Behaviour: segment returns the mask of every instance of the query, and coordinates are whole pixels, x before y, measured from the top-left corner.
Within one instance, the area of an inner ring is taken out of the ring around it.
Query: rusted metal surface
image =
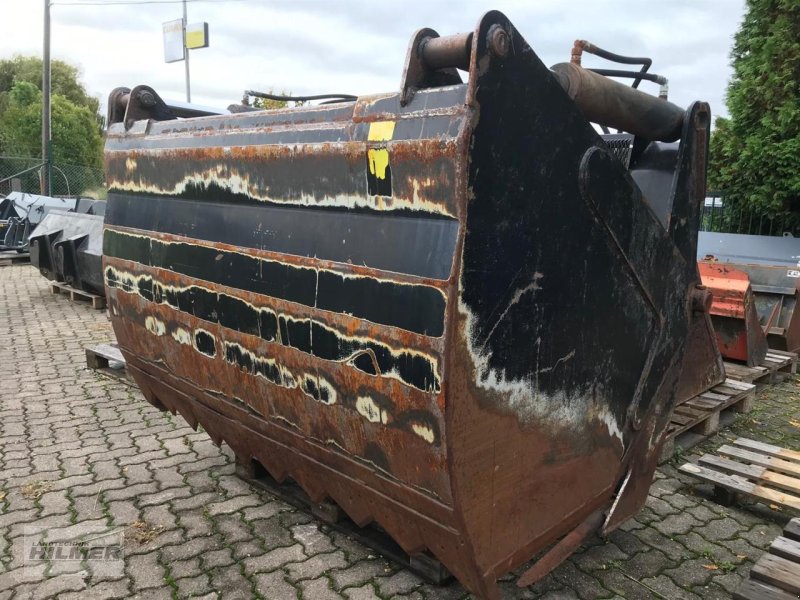
[[[725,264],[711,261],[699,261],[698,265],[703,285],[710,289],[713,297],[710,313],[720,352],[726,358],[743,362],[750,366],[760,365],[765,357],[768,349],[766,337],[759,321],[749,277],[746,273]]]
[[[761,327],[767,334],[767,342],[770,348],[792,352],[800,352],[800,315],[796,309],[800,290],[800,239],[789,236],[778,237],[706,232],[701,232],[699,238],[698,259],[712,261],[745,273],[749,279],[753,294],[755,307]]]
[[[413,38],[400,91],[340,104],[180,120],[118,121],[108,130],[106,160],[110,191],[104,243],[104,268],[112,322],[128,367],[150,402],[202,425],[216,443],[227,442],[242,461],[259,460],[277,481],[292,477],[314,501],[333,500],[360,526],[376,520],[409,554],[429,550],[471,591],[484,598],[498,598],[496,579],[566,535],[567,539],[525,582],[548,571],[592,530],[610,531],[638,511],[645,501],[674,403],[693,309],[703,305],[695,258],[700,203],[704,194],[709,107],[695,102],[682,117],[682,135],[667,163],[652,164],[640,148],[626,170],[508,19],[490,11],[471,34],[466,63],[455,50],[466,37],[441,41],[447,51],[434,68],[419,54],[419,46],[439,34],[422,29]],[[672,185],[660,192],[658,215],[636,185],[637,170],[671,172]],[[461,83],[455,67],[469,66],[468,84]],[[642,139],[637,147],[661,147]]]
[[[676,396],[676,405],[692,399],[726,380],[723,358],[719,348],[710,316],[707,312],[699,312],[693,311],[690,318],[690,324],[683,363]]]

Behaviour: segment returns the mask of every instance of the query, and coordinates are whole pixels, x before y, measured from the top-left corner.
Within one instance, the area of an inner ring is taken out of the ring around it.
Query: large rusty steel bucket
[[[128,368],[150,402],[202,425],[216,443],[228,443],[241,460],[257,459],[277,479],[293,478],[314,501],[333,500],[360,526],[376,520],[408,553],[431,552],[469,589],[481,597],[498,597],[497,578],[559,542],[520,582],[525,585],[551,569],[593,531],[609,532],[638,511],[646,499],[673,404],[692,312],[707,309],[698,282],[695,258],[699,207],[704,194],[709,112],[702,102],[678,112],[677,132],[636,136],[629,171],[596,132],[559,77],[546,67],[505,16],[490,11],[471,34],[444,38],[423,29],[412,40],[400,91],[337,104],[176,120],[149,87],[115,93],[128,103],[109,129],[106,150],[109,191],[104,240],[104,271],[113,326]],[[670,209],[658,216],[630,174],[644,168],[667,171],[673,183],[658,200]],[[658,148],[657,138],[681,139],[665,160],[649,163],[644,148]],[[464,84],[456,68],[469,71]]]

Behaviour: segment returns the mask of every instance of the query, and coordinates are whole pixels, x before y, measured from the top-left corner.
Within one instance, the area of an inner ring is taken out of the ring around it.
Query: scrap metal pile
[[[129,369],[149,401],[203,427],[215,441],[229,443],[240,461],[258,460],[278,481],[290,477],[315,501],[333,500],[360,526],[376,520],[410,555],[428,550],[477,596],[498,597],[497,578],[561,539],[518,583],[523,586],[546,574],[594,531],[610,532],[639,510],[645,501],[675,398],[693,317],[708,310],[711,296],[697,284],[696,245],[700,204],[704,196],[709,109],[698,101],[685,110],[574,64],[547,68],[505,15],[490,11],[471,33],[442,37],[428,28],[413,35],[399,91],[334,104],[181,119],[148,87],[111,93],[106,158],[109,193],[104,240],[104,273],[114,330]],[[627,130],[629,136],[599,136],[589,121]]]

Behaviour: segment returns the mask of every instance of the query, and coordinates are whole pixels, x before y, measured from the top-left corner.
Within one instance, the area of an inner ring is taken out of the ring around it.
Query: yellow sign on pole
[[[185,47],[188,49],[195,49],[209,47],[208,24],[207,22],[200,22],[198,23],[189,24],[186,26],[185,37]]]

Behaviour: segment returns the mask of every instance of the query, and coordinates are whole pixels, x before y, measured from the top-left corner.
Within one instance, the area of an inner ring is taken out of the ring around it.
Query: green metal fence
[[[105,198],[106,192],[105,176],[102,169],[96,167],[56,163],[52,165],[51,186],[53,196],[81,196],[99,199]],[[14,190],[30,193],[38,194],[42,193],[41,178],[43,167],[41,159],[35,158],[8,156],[0,156],[0,196],[5,195]]]
[[[700,229],[705,231],[756,235],[777,236],[790,235],[800,238],[800,215],[790,210],[770,214],[726,203],[724,194],[717,192],[708,192],[703,208]]]

